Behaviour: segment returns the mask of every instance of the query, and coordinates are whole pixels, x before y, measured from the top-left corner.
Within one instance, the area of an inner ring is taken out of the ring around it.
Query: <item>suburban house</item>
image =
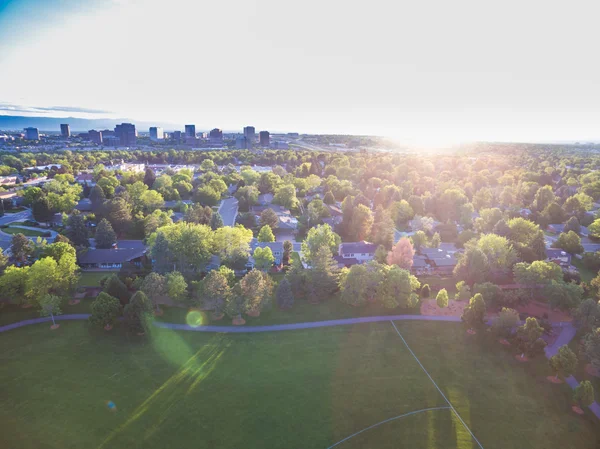
[[[91,247],[85,251],[78,254],[77,261],[83,270],[109,270],[120,269],[129,265],[137,268],[141,267],[146,258],[147,248],[141,240],[124,240],[117,242],[113,248],[107,249],[99,249],[95,248],[95,239],[90,239]]]
[[[284,207],[279,205],[267,204],[269,205],[255,205],[250,207],[250,211],[255,215],[257,220],[259,219],[262,212],[267,209],[272,209],[277,216],[279,221],[277,227],[273,231],[276,235],[281,234],[285,234],[286,238],[292,238],[294,233],[298,227],[298,221],[296,217],[292,216],[290,211]]]
[[[96,184],[93,178],[93,174],[91,173],[81,173],[75,177],[75,181],[80,184],[86,184],[91,187],[95,186]]]
[[[91,212],[92,210],[92,205],[91,201],[87,198],[82,198],[74,208],[83,213]]]
[[[547,258],[546,260],[557,264],[563,268],[569,268],[571,264],[572,255],[560,249],[546,249]]]
[[[457,261],[454,255],[458,250],[452,246],[446,245],[447,250],[441,248],[421,248],[420,253],[426,260],[430,267],[431,272],[441,274],[451,274],[456,266]]]
[[[9,176],[0,176],[0,185],[5,186],[7,186],[16,184],[17,178],[17,176],[15,175],[11,175]]]
[[[562,223],[564,224],[549,224],[547,228],[547,231],[554,234],[559,234],[565,232],[565,228],[566,224]],[[585,237],[589,235],[587,227],[581,225],[579,235]]]
[[[413,259],[413,264],[411,268],[411,273],[418,275],[427,274],[431,272],[431,268],[426,257],[424,256],[414,254]]]
[[[365,263],[373,260],[377,246],[378,245],[368,242],[362,241],[360,242],[344,242],[339,245],[338,256],[349,262],[351,259],[355,259],[359,263]]]
[[[283,242],[260,242],[254,237],[250,243],[250,257],[247,265],[250,269],[254,267],[254,261],[252,255],[255,249],[259,247],[262,248],[269,247],[271,250],[275,259],[274,265],[279,266],[283,263],[283,253],[284,251],[283,246]]]

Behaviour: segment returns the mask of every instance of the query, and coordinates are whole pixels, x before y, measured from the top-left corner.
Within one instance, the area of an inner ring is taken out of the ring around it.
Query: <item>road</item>
[[[19,221],[23,221],[28,219],[32,219],[31,210],[27,209],[24,211],[12,214],[6,214],[2,217],[0,217],[0,225],[8,224],[12,222]],[[0,248],[5,250],[11,246],[12,235],[6,234],[0,232]]]
[[[223,200],[221,205],[219,209],[219,212],[223,220],[224,226],[235,226],[235,221],[237,216],[238,210],[238,199],[231,197]]]

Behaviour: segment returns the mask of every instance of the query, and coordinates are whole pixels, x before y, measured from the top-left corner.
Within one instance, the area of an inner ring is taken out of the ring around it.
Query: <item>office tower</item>
[[[103,132],[101,131],[91,130],[88,132],[89,140],[98,145],[102,145],[103,143]]]
[[[160,127],[150,127],[149,130],[150,138],[152,141],[156,141],[164,139],[164,132],[162,128]]]
[[[128,147],[136,144],[136,140],[137,134],[136,130],[135,125],[128,123],[123,123],[116,126],[115,129],[115,135],[119,140],[120,146],[124,146]]]
[[[174,131],[171,135],[171,139],[174,143],[179,144],[181,143],[182,133],[181,131]]]
[[[29,127],[28,128],[24,128],[25,134],[25,139],[28,140],[40,140],[39,131],[37,128]]]
[[[68,138],[71,136],[69,124],[60,124],[61,133],[62,137],[67,138]]]
[[[246,126],[248,127],[244,127],[243,133],[246,138],[253,141],[255,138],[256,133],[255,132],[255,128],[252,126]]]
[[[239,149],[246,149],[247,147],[247,138],[244,136],[237,136],[236,139],[236,148]]]
[[[223,141],[223,133],[221,129],[215,128],[210,131],[209,135],[209,139],[211,144],[221,144]]]
[[[108,137],[103,137],[103,142],[104,146],[110,146],[117,147],[122,144],[121,143],[120,138],[116,136],[106,136]]]
[[[185,125],[185,137],[196,137],[196,134],[195,125]]]
[[[261,146],[265,147],[269,147],[270,145],[270,133],[267,131],[260,131],[259,136],[259,141]]]

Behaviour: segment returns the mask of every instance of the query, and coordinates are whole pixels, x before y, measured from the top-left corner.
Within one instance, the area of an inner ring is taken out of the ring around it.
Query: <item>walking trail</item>
[[[157,327],[184,331],[207,332],[238,333],[254,333],[318,328],[346,325],[390,321],[428,321],[461,322],[460,317],[450,316],[397,315],[378,316],[322,321],[260,326],[199,326],[195,327],[184,324],[179,324],[156,321],[152,323]],[[545,348],[546,357],[548,358],[557,353],[559,348],[572,340],[576,333],[576,328],[569,322],[555,323],[555,327],[561,327],[561,332],[555,342]],[[49,317],[31,319],[0,326],[0,333],[30,325],[49,322],[53,319]],[[91,314],[68,314],[53,317],[56,321],[81,320],[87,320]],[[600,420],[600,405],[595,401],[589,408],[596,417]],[[580,384],[572,375],[565,379],[567,384],[573,389]]]

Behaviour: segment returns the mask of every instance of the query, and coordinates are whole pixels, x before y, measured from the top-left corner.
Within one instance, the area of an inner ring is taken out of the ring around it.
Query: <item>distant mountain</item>
[[[135,124],[138,131],[147,132],[149,127],[154,126],[161,126],[166,131],[179,130],[183,130],[184,126],[170,123],[160,123],[142,122],[129,119],[87,119],[70,117],[62,118],[53,117],[25,116],[18,116],[0,115],[0,130],[7,131],[21,131],[27,127],[34,127],[42,131],[60,132],[60,124],[68,123],[72,132],[84,132],[93,129],[101,130],[106,129],[113,129],[115,125],[123,122]]]

